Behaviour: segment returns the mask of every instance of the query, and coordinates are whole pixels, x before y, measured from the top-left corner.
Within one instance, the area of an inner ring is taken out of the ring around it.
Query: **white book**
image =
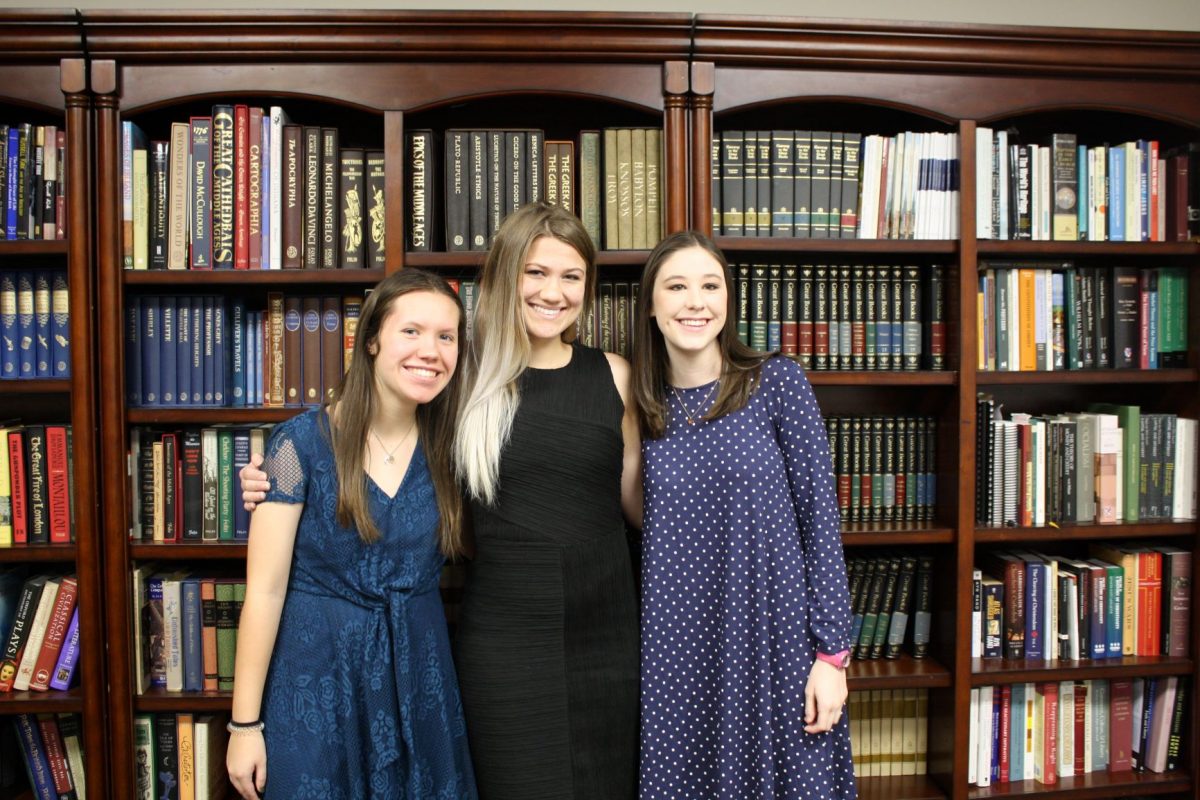
[[[273,151],[271,145],[271,116],[269,108],[262,116],[260,137],[261,141],[260,150],[260,188],[261,196],[260,203],[263,227],[260,233],[261,248],[260,253],[260,263],[262,269],[270,269],[271,244],[270,239],[270,232],[272,225],[278,227],[279,222],[272,217],[270,203],[273,195],[270,190],[271,178],[271,163],[270,158]]]
[[[268,189],[270,206],[269,213],[271,224],[269,232],[270,246],[270,269],[282,269],[282,221],[283,215],[282,202],[283,174],[283,127],[292,121],[280,106],[271,106],[270,111],[270,135],[269,152],[270,174]]]
[[[1035,721],[1036,701],[1036,685],[1032,682],[1026,682],[1025,686],[1024,695],[1025,730],[1023,767],[1025,780],[1033,780],[1035,776],[1035,747],[1034,730],[1040,727],[1040,721]]]
[[[1097,210],[1095,222],[1092,228],[1095,234],[1095,241],[1103,241],[1107,240],[1108,221],[1111,210],[1108,206],[1107,195],[1107,183],[1108,151],[1106,146],[1096,146],[1095,151],[1095,184]]]
[[[1125,151],[1125,206],[1124,210],[1125,220],[1125,233],[1124,240],[1134,242],[1141,241],[1140,196],[1140,176],[1142,168],[1142,154],[1136,143],[1132,141],[1122,145]]]
[[[893,694],[891,689],[880,690],[879,737],[879,775],[883,777],[889,777],[893,775],[894,755],[892,747],[892,732],[894,715]]]
[[[1068,636],[1070,659],[1078,662],[1082,657],[1080,646],[1079,615],[1078,610],[1080,592],[1079,577],[1071,573],[1069,577],[1071,584],[1069,594],[1069,609]],[[1089,571],[1082,574],[1084,580],[1088,579]]]
[[[864,137],[863,146],[864,155],[863,164],[863,192],[859,222],[858,239],[878,239],[878,214],[879,196],[882,167],[882,137],[874,134]]]
[[[917,714],[918,690],[913,688],[903,689],[903,713],[901,754],[902,758],[900,775],[912,775],[916,773],[917,729],[918,725]]]
[[[999,225],[998,238],[1006,240],[1012,238],[1012,232],[1010,227],[1009,212],[1011,199],[1009,181],[1012,167],[1010,155],[1007,130],[997,130],[996,135],[997,143],[999,218]]]
[[[1195,473],[1197,421],[1192,419],[1177,417],[1175,421],[1175,438],[1176,446],[1173,485],[1172,518],[1177,519],[1196,519],[1196,490]]]
[[[19,691],[28,690],[48,625],[56,602],[60,581],[56,577],[45,582],[36,611],[30,626],[28,635],[13,683],[13,689]]]
[[[1153,241],[1166,241],[1166,216],[1167,212],[1166,203],[1165,176],[1167,175],[1165,159],[1156,159],[1158,180],[1157,185],[1157,228],[1153,233]]]
[[[983,575],[981,570],[974,569],[972,579],[971,654],[971,658],[979,658],[983,656],[982,595],[982,588],[981,583]]]
[[[1035,144],[1028,145],[1029,153],[1030,216],[1031,230],[1031,240],[1036,241],[1041,239],[1041,218],[1040,213],[1041,195],[1038,189],[1040,180],[1041,165],[1039,155],[1040,146]]]
[[[168,575],[164,575],[162,580],[164,637],[163,642],[166,676],[166,690],[176,692],[183,691],[183,659],[182,650],[183,644],[181,586],[181,576],[178,572]]]
[[[981,239],[996,239],[996,233],[993,229],[992,213],[996,187],[993,183],[993,172],[995,148],[994,131],[989,127],[976,127],[976,238]]]
[[[993,698],[995,687],[991,686],[980,687],[980,693],[978,709],[978,747],[976,785],[980,787],[986,787],[991,785],[991,758],[993,743],[992,719],[993,713]]]
[[[876,777],[883,775],[881,770],[883,757],[882,732],[882,690],[871,690],[870,734],[870,749],[873,754],[871,776]]]
[[[956,187],[951,181],[949,196],[950,205],[949,212],[945,216],[949,224],[949,227],[944,238],[958,239],[960,234],[961,187]],[[961,168],[961,161],[959,147],[959,138],[957,133],[950,133],[948,137],[949,160],[951,161],[951,175],[958,174]]]
[[[1058,772],[1059,777],[1071,777],[1074,773],[1074,720],[1075,714],[1074,685],[1073,681],[1063,681],[1059,683],[1057,750]]]
[[[978,777],[979,724],[980,688],[974,688],[970,690],[969,713],[968,766],[968,783],[976,786]]]
[[[904,690],[900,689],[892,690],[891,738],[890,749],[891,775],[896,776],[903,774],[905,760],[904,755],[904,722],[907,712],[907,707],[905,703]]]

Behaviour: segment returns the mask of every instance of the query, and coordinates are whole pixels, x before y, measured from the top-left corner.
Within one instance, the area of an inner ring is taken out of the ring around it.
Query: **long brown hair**
[[[324,407],[336,406],[336,421],[330,429],[338,480],[337,522],[344,527],[356,526],[362,541],[369,543],[377,541],[380,533],[369,513],[364,462],[368,432],[377,404],[374,375],[376,343],[383,323],[397,298],[413,292],[428,292],[448,297],[454,302],[459,314],[457,340],[461,349],[465,341],[465,316],[460,298],[440,275],[409,267],[389,276],[379,283],[363,304],[348,371]],[[446,386],[432,401],[418,406],[416,413],[420,441],[432,478],[439,512],[438,541],[444,554],[452,558],[462,553],[462,498],[455,480],[451,460],[454,427],[461,391],[460,371],[455,370]]]
[[[719,389],[711,409],[703,419],[715,419],[744,407],[758,384],[762,363],[771,355],[750,348],[741,342],[736,331],[736,291],[730,268],[723,254],[708,237],[696,231],[681,231],[664,238],[651,253],[643,270],[635,316],[635,341],[639,343],[632,357],[633,389],[642,437],[650,439],[660,438],[665,433],[667,413],[668,354],[663,336],[651,314],[655,280],[665,262],[676,253],[691,248],[700,248],[721,265],[727,289],[727,306],[725,323],[717,338],[722,363]]]
[[[555,239],[572,247],[586,264],[585,295],[579,318],[586,316],[596,293],[595,249],[591,239],[577,217],[559,207],[540,202],[528,204],[504,219],[482,268],[470,352],[466,362],[466,385],[454,453],[459,477],[470,496],[487,504],[494,501],[498,480],[500,453],[507,441],[519,401],[517,380],[527,367],[531,350],[519,288],[531,247],[541,236]],[[563,341],[574,339],[576,325],[564,330]]]

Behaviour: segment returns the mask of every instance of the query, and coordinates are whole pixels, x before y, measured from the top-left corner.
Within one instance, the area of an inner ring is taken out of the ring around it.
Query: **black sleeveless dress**
[[[528,369],[521,378],[521,399],[509,441],[502,454],[498,500],[491,508],[472,502],[476,556],[468,569],[456,644],[456,660],[480,800],[620,800],[637,796],[638,626],[633,575],[620,504],[623,443],[620,428],[623,406],[603,352],[576,344],[567,367],[550,370]]]

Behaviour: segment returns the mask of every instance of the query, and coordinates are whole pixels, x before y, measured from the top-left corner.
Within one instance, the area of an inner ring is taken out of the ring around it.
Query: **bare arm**
[[[636,528],[642,528],[643,506],[641,445],[635,405],[632,401],[631,370],[629,363],[623,358],[614,354],[606,353],[616,386],[624,404],[624,413],[622,419],[622,433],[624,444],[623,466],[621,480],[621,497],[622,509],[627,521]]]
[[[237,643],[232,718],[236,722],[250,722],[260,718],[263,690],[286,595],[296,533],[304,504],[264,503],[251,518],[246,567],[246,595],[240,619]],[[262,734],[246,732],[231,735],[227,752],[227,767],[233,784],[242,797],[253,800],[266,785],[266,755]]]

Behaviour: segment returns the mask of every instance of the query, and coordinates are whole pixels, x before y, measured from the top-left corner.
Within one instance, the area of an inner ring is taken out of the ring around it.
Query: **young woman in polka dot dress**
[[[645,499],[641,641],[641,733],[640,792],[641,800],[855,798],[856,792],[844,704],[847,694],[845,667],[850,621],[848,588],[826,434],[816,400],[802,368],[791,359],[755,352],[738,341],[728,267],[718,248],[694,231],[667,237],[651,255],[643,273],[637,312],[633,386],[642,425]]]

